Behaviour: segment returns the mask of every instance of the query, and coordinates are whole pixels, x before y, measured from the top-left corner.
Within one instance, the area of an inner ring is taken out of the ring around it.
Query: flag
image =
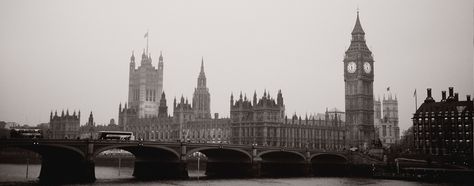
[[[149,32],[145,33],[144,38],[147,38],[148,37],[148,33]]]
[[[414,95],[412,96],[416,97],[417,95],[416,89],[415,88]]]
[[[387,91],[390,91],[390,87],[387,87]]]

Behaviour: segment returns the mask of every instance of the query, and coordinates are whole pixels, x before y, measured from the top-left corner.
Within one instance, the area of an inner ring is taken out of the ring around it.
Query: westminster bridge
[[[133,176],[138,179],[161,179],[165,178],[178,179],[188,178],[187,160],[190,155],[196,152],[202,153],[207,156],[206,176],[211,177],[237,177],[302,176],[317,175],[321,173],[335,172],[340,173],[348,172],[350,167],[356,165],[368,165],[373,164],[375,160],[363,158],[360,154],[347,151],[327,151],[319,149],[274,147],[245,145],[225,144],[144,141],[87,140],[48,139],[1,139],[0,144],[0,150],[12,147],[26,149],[40,154],[42,158],[41,169],[39,180],[47,182],[95,182],[95,166],[94,159],[99,153],[113,149],[121,149],[132,153],[135,157]]]

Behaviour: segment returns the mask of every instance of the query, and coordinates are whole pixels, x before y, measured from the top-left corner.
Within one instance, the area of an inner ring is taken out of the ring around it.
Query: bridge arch
[[[218,151],[226,151],[231,153],[234,152],[238,154],[236,155],[244,155],[241,157],[247,157],[250,162],[252,159],[252,155],[248,152],[244,150],[235,148],[217,147],[200,147],[191,150],[186,153],[186,156],[188,156],[196,152],[200,152],[204,154],[210,158],[209,155],[209,151],[217,150]],[[207,154],[205,153],[208,152]]]
[[[188,175],[186,169],[184,165],[181,161],[181,157],[178,151],[172,148],[162,145],[144,144],[128,143],[126,144],[110,144],[112,145],[103,144],[94,151],[93,155],[96,156],[100,153],[112,149],[121,149],[129,152],[133,154],[135,158],[133,174],[134,177],[140,179],[169,179],[186,178]]]
[[[313,174],[319,176],[343,176],[348,174],[349,166],[348,168],[349,163],[348,158],[345,156],[341,154],[323,153],[319,153],[311,156],[311,166]]]
[[[241,177],[250,176],[251,172],[252,164],[252,157],[250,153],[242,149],[225,147],[226,146],[209,146],[205,147],[198,147],[190,150],[186,153],[189,157],[192,153],[199,152],[203,154],[207,157],[207,161],[205,163],[205,174],[209,177]]]
[[[264,177],[290,177],[303,176],[307,174],[307,166],[306,157],[302,153],[294,151],[272,150],[267,150],[269,151],[260,152],[257,157],[260,159],[260,175]]]
[[[94,149],[93,157],[95,157],[102,152],[113,149],[121,149],[129,152],[133,154],[134,154],[135,157],[140,154],[136,154],[139,147],[140,148],[148,148],[153,149],[160,150],[164,152],[168,152],[172,154],[178,159],[180,158],[180,154],[175,150],[171,148],[163,146],[151,145],[139,145],[141,146],[134,144],[121,144],[117,145],[113,145],[97,148],[99,149]]]
[[[12,147],[24,149],[35,152],[41,156],[41,169],[39,175],[40,182],[47,184],[85,182],[90,182],[95,180],[94,164],[86,158],[86,154],[83,148],[78,147],[77,144],[66,145],[56,144],[50,144],[45,142],[31,141],[19,141],[19,144],[7,145],[2,148],[8,148]]]
[[[328,158],[329,160],[333,160],[338,161],[342,163],[348,163],[348,161],[349,161],[347,157],[341,154],[323,153],[319,153],[311,155],[309,159],[311,162],[316,161],[319,159]]]
[[[278,150],[266,150],[268,151],[263,151],[257,154],[257,157],[262,158],[262,156],[263,156],[270,153],[275,153],[288,154],[292,154],[302,158],[302,160],[306,160],[306,159],[305,155],[299,152],[294,151]]]
[[[31,151],[40,154],[41,156],[45,156],[49,153],[54,153],[50,150],[56,151],[53,150],[65,150],[61,152],[66,152],[76,156],[77,157],[85,158],[85,152],[78,148],[73,147],[65,145],[51,144],[31,143],[33,144],[27,145],[8,145],[3,148],[10,148],[14,147],[15,148],[19,148]]]

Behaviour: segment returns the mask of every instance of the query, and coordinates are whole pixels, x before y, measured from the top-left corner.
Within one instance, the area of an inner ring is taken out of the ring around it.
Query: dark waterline
[[[244,186],[259,185],[269,186],[278,185],[347,185],[403,185],[448,185],[450,184],[428,183],[399,180],[373,179],[365,178],[350,178],[328,177],[287,178],[275,178],[245,179],[202,179],[198,180],[195,178],[187,180],[146,181],[135,180],[132,175],[134,169],[130,167],[121,167],[119,172],[118,167],[112,167],[96,166],[95,170],[97,181],[89,184],[72,184],[75,185],[157,185],[238,185],[246,185]],[[28,166],[28,179],[26,179],[26,164],[0,164],[0,185],[37,185],[38,181],[41,165],[35,164]],[[198,175],[197,171],[189,171],[190,176],[195,177]],[[201,176],[205,173],[201,171],[199,175]]]

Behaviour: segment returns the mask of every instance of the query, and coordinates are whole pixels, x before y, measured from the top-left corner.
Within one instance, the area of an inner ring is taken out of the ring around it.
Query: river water
[[[358,178],[324,177],[290,178],[285,178],[237,179],[215,179],[205,180],[201,179],[183,180],[151,181],[140,181],[134,180],[132,174],[133,168],[127,167],[123,167],[119,169],[116,167],[110,167],[96,166],[95,170],[97,181],[91,184],[74,184],[77,185],[102,185],[106,186],[111,185],[133,185],[137,186],[142,185],[170,186],[183,185],[183,186],[190,185],[217,186],[223,185],[232,186],[251,186],[255,185],[272,186],[286,186],[291,185],[314,186],[318,186],[333,185],[337,186],[354,185],[384,185],[388,186],[409,185],[448,185],[450,184],[429,183],[415,182],[411,181],[378,179]],[[37,184],[41,166],[37,164],[28,166],[28,179],[26,174],[27,170],[27,165],[11,164],[0,164],[0,185],[33,185]],[[190,176],[196,177],[199,175],[203,175],[203,171],[199,173],[195,171],[190,172]]]

